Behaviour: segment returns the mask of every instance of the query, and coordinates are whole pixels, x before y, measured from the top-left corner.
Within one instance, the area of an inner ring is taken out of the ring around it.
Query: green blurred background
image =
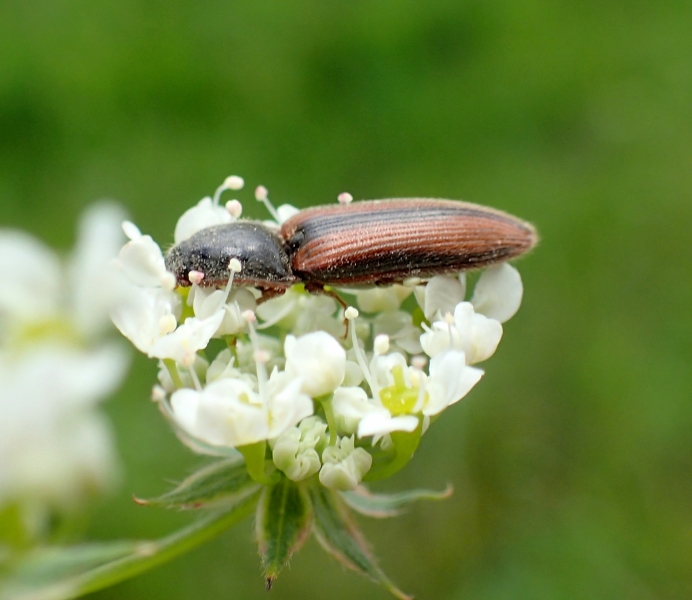
[[[344,190],[359,198],[430,196],[466,199],[504,209],[535,223],[543,236],[539,248],[520,264],[526,288],[523,310],[506,326],[505,338],[481,385],[437,422],[409,467],[384,487],[390,490],[454,483],[455,495],[447,502],[418,505],[404,519],[362,523],[386,571],[405,590],[427,599],[686,599],[692,597],[692,233],[692,10],[688,2],[428,0],[203,2],[120,0],[11,0],[0,5],[0,223],[29,229],[56,247],[70,248],[79,211],[94,198],[122,200],[140,227],[167,245],[178,215],[234,172],[246,178],[246,216],[265,216],[250,196],[255,185],[266,184],[274,201],[305,206],[331,202]],[[199,463],[173,436],[148,398],[156,367],[138,356],[131,378],[107,409],[114,421],[124,468],[123,486],[95,509],[90,536],[100,538],[159,536],[188,521],[190,516],[135,506],[130,495],[157,495]],[[99,599],[266,598],[249,522],[193,553],[134,580],[92,596]],[[387,598],[387,593],[337,565],[311,541],[278,580],[270,598]]]

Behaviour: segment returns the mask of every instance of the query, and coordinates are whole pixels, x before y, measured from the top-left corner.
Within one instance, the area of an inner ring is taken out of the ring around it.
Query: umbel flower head
[[[14,526],[26,529],[30,536],[47,533],[52,512],[76,509],[92,493],[108,487],[116,474],[115,457],[108,422],[97,409],[98,403],[115,389],[125,373],[128,361],[124,348],[104,337],[110,326],[109,314],[121,297],[117,279],[107,267],[123,243],[120,226],[123,211],[113,204],[99,203],[89,208],[82,217],[76,247],[66,260],[36,239],[21,231],[0,228],[0,255],[3,261],[4,281],[0,289],[0,382],[4,388],[0,400],[0,513],[22,515]]]
[[[435,276],[428,281],[370,289],[337,289],[327,294],[309,294],[301,284],[267,300],[257,288],[234,286],[234,276],[241,277],[245,266],[237,257],[220,267],[230,275],[219,287],[208,286],[203,271],[189,270],[189,286],[177,287],[175,277],[167,271],[159,245],[129,222],[123,227],[130,241],[123,247],[116,263],[126,282],[129,298],[112,313],[116,327],[141,351],[159,361],[159,378],[152,395],[182,441],[196,452],[233,461],[242,456],[251,480],[266,488],[258,509],[259,545],[265,548],[267,516],[276,486],[290,486],[319,515],[324,502],[334,506],[343,493],[360,493],[362,482],[387,478],[407,464],[432,422],[448,408],[468,395],[485,374],[478,364],[492,357],[503,335],[502,325],[518,310],[523,293],[517,269],[506,263],[486,268],[477,279],[473,293],[467,299],[465,274]],[[181,216],[174,230],[177,245],[205,228],[234,222],[243,211],[237,199],[221,205],[222,192],[242,188],[242,179],[230,176],[211,198],[204,199]],[[255,197],[268,206],[273,219],[265,224],[276,229],[298,210],[285,204],[276,210],[268,202],[268,191],[260,185]],[[264,556],[268,581],[276,574]]]
[[[204,273],[190,272],[190,287],[176,288],[174,276],[166,270],[162,251],[149,235],[144,235],[130,222],[123,227],[130,240],[122,249],[116,263],[128,285],[130,298],[113,312],[114,322],[137,348],[160,361],[160,381],[154,393],[183,440],[198,452],[227,455],[230,451],[266,441],[276,468],[295,481],[320,473],[320,482],[328,487],[354,489],[374,466],[372,456],[398,453],[390,434],[402,431],[419,438],[435,416],[467,395],[484,374],[477,364],[493,356],[502,335],[502,323],[518,310],[523,288],[517,271],[508,263],[488,268],[480,275],[470,300],[465,300],[466,276],[438,275],[425,284],[340,292],[368,314],[362,317],[354,305],[344,311],[332,297],[307,294],[301,286],[295,286],[281,296],[260,303],[262,293],[252,288],[233,286],[233,275],[244,267],[234,258],[228,267],[231,277],[223,289],[204,287]],[[232,222],[241,214],[237,199],[220,207],[221,192],[241,187],[241,178],[229,177],[214,195],[184,213],[175,229],[178,244],[206,227]],[[310,447],[310,468],[304,468],[306,447],[297,437],[302,420],[318,418],[325,430]],[[345,452],[345,439],[358,455],[368,454],[368,460],[358,462],[341,460],[339,469],[351,469],[347,479],[323,475],[323,469],[334,472],[335,455]],[[425,318],[417,325],[401,305],[412,294]],[[292,462],[286,456],[287,434],[298,445]],[[272,212],[278,221],[296,211],[285,205]],[[225,347],[213,354],[212,339],[225,340]],[[256,197],[268,203],[266,190],[260,187]],[[348,336],[344,336],[345,320],[348,324]],[[278,446],[281,458],[273,458]]]

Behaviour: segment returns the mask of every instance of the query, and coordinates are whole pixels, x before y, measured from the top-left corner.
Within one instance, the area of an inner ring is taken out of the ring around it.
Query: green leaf
[[[12,548],[16,550],[28,548],[33,541],[22,514],[22,511],[19,503],[11,503],[4,506],[0,511],[0,547],[4,546]],[[2,563],[2,556],[0,556],[0,563]]]
[[[221,460],[202,468],[187,478],[174,489],[156,498],[150,499],[135,499],[139,504],[175,508],[191,509],[198,508],[219,508],[232,506],[258,490],[260,486],[249,477],[243,458],[239,456],[235,458]]]
[[[366,576],[387,588],[393,595],[402,600],[408,600],[412,597],[405,594],[394,585],[377,565],[374,558],[368,549],[363,536],[351,519],[346,508],[340,500],[336,493],[320,485],[314,484],[309,489],[314,515],[314,530],[318,540],[324,548],[344,565]]]
[[[414,502],[421,500],[441,500],[450,497],[454,488],[449,484],[446,489],[440,492],[430,490],[418,489],[392,494],[372,494],[365,486],[360,486],[354,491],[341,492],[341,496],[348,505],[361,514],[375,518],[384,518],[396,516],[402,513],[406,507]]]
[[[13,563],[11,570],[10,589],[19,588],[41,589],[45,586],[49,587],[57,582],[66,580],[109,562],[122,558],[137,551],[139,542],[126,540],[111,542],[84,544],[66,547],[41,547],[23,555]],[[13,596],[7,593],[6,586],[0,586],[0,599]]]
[[[258,505],[256,524],[259,549],[262,559],[267,589],[270,589],[274,581],[283,567],[288,563],[293,553],[297,551],[310,534],[311,514],[309,501],[299,485],[283,476],[278,483],[265,489]]]
[[[210,513],[186,527],[159,540],[134,542],[120,541],[107,544],[94,544],[72,547],[41,549],[28,554],[8,575],[0,586],[0,600],[69,600],[113,585],[164,563],[206,542],[252,513],[259,495],[259,487],[254,494],[246,497],[229,510]]]

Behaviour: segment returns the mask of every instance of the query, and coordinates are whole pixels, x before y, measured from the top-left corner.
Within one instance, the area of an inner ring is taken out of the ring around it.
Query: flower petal
[[[523,293],[523,285],[518,271],[506,262],[500,265],[489,267],[484,270],[475,287],[471,302],[477,312],[503,323],[510,319],[519,309]]]

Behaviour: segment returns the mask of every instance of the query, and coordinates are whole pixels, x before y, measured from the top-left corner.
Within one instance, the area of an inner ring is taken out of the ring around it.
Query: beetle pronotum
[[[529,224],[501,211],[466,202],[437,199],[391,199],[364,201],[344,205],[336,204],[305,209],[283,223],[278,231],[258,222],[242,220],[201,230],[172,248],[165,259],[167,269],[176,275],[179,286],[189,286],[191,270],[203,274],[202,286],[222,286],[230,279],[229,262],[233,257],[241,261],[241,271],[234,276],[234,283],[256,286],[266,298],[281,294],[293,284],[304,283],[309,291],[321,291],[327,286],[383,285],[402,282],[410,278],[426,279],[436,275],[478,268],[509,260],[526,252],[534,246],[537,238],[535,229]]]

